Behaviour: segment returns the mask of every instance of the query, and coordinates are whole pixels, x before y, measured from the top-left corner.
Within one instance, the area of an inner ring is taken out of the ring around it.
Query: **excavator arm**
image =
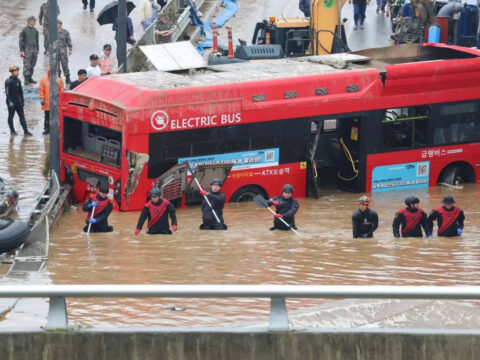
[[[331,54],[334,39],[337,29],[337,25],[341,24],[341,20],[340,12],[347,0],[311,0],[310,5],[311,9],[310,26],[313,42],[313,55]],[[340,2],[340,10],[338,7]]]

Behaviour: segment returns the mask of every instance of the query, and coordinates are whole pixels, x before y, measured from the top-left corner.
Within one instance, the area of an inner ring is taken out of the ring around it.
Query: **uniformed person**
[[[43,25],[44,47],[44,54],[47,54],[49,50],[49,12],[50,0],[47,0],[47,2],[42,4],[40,8],[39,19],[39,25]],[[57,4],[57,17],[60,13],[60,10]]]
[[[352,218],[353,238],[366,238],[373,237],[373,232],[377,229],[378,225],[378,216],[376,212],[368,208],[370,201],[367,196],[363,196],[358,199],[359,209],[353,213]]]
[[[27,25],[21,32],[19,37],[19,41],[20,55],[23,59],[24,66],[23,73],[25,79],[24,82],[25,85],[31,84],[35,84],[36,82],[32,77],[37,60],[39,49],[39,34],[36,28],[35,29],[36,20],[34,16],[30,16],[27,20]]]
[[[173,231],[177,231],[177,223],[175,207],[167,200],[161,198],[161,190],[157,188],[153,188],[150,193],[151,199],[144,207],[141,212],[135,232],[137,236],[141,231],[144,223],[148,218],[148,234],[173,234],[169,227],[168,216],[170,216],[172,225],[171,227]]]
[[[200,226],[200,230],[226,230],[228,226],[224,223],[223,214],[223,210],[226,198],[224,194],[220,192],[222,184],[222,180],[218,178],[214,178],[211,182],[211,191],[209,192],[202,190],[199,192],[205,197],[207,197],[211,205],[211,208],[208,204],[205,198],[203,198],[201,207],[202,209],[202,216],[203,222]],[[212,210],[212,207],[220,221],[220,224],[217,220]]]
[[[423,210],[419,208],[419,197],[411,196],[405,199],[406,207],[396,212],[392,225],[393,229],[394,238],[407,237],[422,237],[422,227],[427,237],[431,236],[431,231],[427,219],[427,215]],[[401,233],[399,229],[401,226]]]
[[[24,99],[22,86],[20,80],[18,79],[19,73],[19,68],[12,64],[9,68],[11,75],[5,82],[5,86],[6,102],[8,110],[8,125],[10,129],[11,135],[17,135],[13,123],[13,119],[16,111],[19,117],[20,123],[24,131],[25,135],[30,136],[32,135],[28,130],[24,114]]]
[[[463,211],[459,207],[455,206],[455,199],[451,196],[445,196],[442,202],[443,206],[437,208],[431,211],[431,212],[427,219],[431,230],[433,231],[433,222],[437,219],[438,227],[437,232],[438,236],[444,236],[449,237],[458,236],[462,235],[464,224],[465,217]]]
[[[61,20],[58,20],[57,27],[58,33],[57,44],[58,42],[57,49],[57,55],[64,73],[67,85],[71,83],[69,66],[68,65],[69,61],[68,57],[72,54],[72,48],[73,48],[71,39],[70,35],[68,31],[62,28],[63,24]],[[61,75],[60,66],[59,67],[59,76]]]
[[[87,232],[89,223],[91,225],[90,232],[113,232],[113,227],[108,225],[108,217],[113,210],[113,206],[108,196],[109,189],[107,184],[101,184],[97,193],[93,195],[87,200],[83,206],[83,211],[87,212],[86,221],[85,219],[86,225],[82,231]]]
[[[290,230],[290,228],[283,223],[280,219],[282,219],[287,223],[294,229],[297,229],[295,225],[294,216],[299,209],[299,205],[297,201],[293,198],[293,194],[294,190],[293,186],[289,184],[285,184],[282,189],[282,196],[276,196],[269,200],[267,205],[272,206],[273,204],[276,208],[276,214],[274,220],[274,226],[269,229],[272,230]]]

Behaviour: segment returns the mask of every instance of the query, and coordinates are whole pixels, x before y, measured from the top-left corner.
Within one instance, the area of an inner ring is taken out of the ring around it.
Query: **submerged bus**
[[[258,194],[270,196],[278,193],[284,183],[293,184],[297,198],[313,194],[328,174],[332,174],[339,188],[355,192],[373,192],[433,186],[439,183],[477,182],[480,178],[480,53],[476,50],[440,44],[410,44],[388,48],[367,50],[355,53],[222,65],[187,73],[145,72],[91,78],[73,91],[62,93],[60,110],[61,174],[63,181],[72,184],[74,200],[84,201],[90,186],[107,182],[116,207],[121,210],[138,210],[143,206],[152,187],[160,179],[168,178],[172,168],[187,163],[194,167],[229,165],[223,190],[229,202],[246,200]],[[169,199],[181,198],[185,204],[185,191],[163,195]],[[185,187],[185,178],[177,177],[175,181]]]

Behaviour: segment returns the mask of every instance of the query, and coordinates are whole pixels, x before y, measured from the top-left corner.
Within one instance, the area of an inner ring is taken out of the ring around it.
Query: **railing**
[[[388,299],[435,299],[480,300],[480,286],[464,287],[410,286],[324,286],[302,285],[1,285],[0,290],[0,298],[10,298],[14,297],[27,298],[50,298],[47,329],[68,329],[68,316],[65,298],[143,298],[148,297],[169,298],[271,298],[269,330],[289,330],[288,315],[285,302],[287,298],[306,298],[371,299],[375,298]]]

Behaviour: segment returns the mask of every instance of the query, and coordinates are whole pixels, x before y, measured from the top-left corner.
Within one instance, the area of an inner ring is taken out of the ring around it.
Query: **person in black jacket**
[[[404,208],[396,212],[392,226],[393,226],[393,233],[395,238],[400,238],[400,233],[399,229],[401,226],[401,237],[422,237],[422,227],[427,237],[431,237],[431,231],[427,219],[427,215],[423,210],[419,208],[419,197],[411,196],[405,199],[406,208]]]
[[[200,230],[226,230],[228,226],[224,223],[223,214],[223,210],[226,198],[224,194],[220,192],[222,184],[222,181],[218,178],[214,178],[211,182],[211,192],[207,193],[203,188],[200,192],[204,197],[201,204],[202,212],[202,216],[203,222],[200,226]],[[217,220],[212,210],[212,208],[220,221],[220,224]],[[207,197],[212,207],[206,201],[205,197]]]
[[[433,231],[433,223],[436,219],[438,223],[438,228],[437,232],[438,236],[445,236],[449,237],[458,236],[462,235],[464,224],[465,217],[463,211],[459,207],[455,206],[455,199],[451,196],[445,196],[442,202],[443,206],[437,208],[431,211],[431,212],[427,219],[430,227],[431,231]]]
[[[97,193],[89,198],[85,203],[82,208],[84,212],[87,212],[86,220],[86,225],[83,230],[84,232],[88,232],[88,225],[91,224],[90,232],[113,232],[113,227],[108,225],[108,218],[113,209],[113,205],[107,195],[109,191],[108,185],[104,184],[101,184]]]
[[[376,212],[368,208],[370,201],[367,196],[363,196],[358,199],[359,210],[355,211],[352,216],[353,238],[366,238],[373,237],[373,232],[377,229],[378,225],[378,216]]]
[[[177,223],[175,207],[167,200],[161,198],[162,193],[161,190],[155,187],[150,191],[151,199],[143,208],[139,218],[135,232],[137,236],[141,231],[144,223],[148,218],[148,234],[173,234],[169,227],[168,216],[170,216],[173,231],[177,231]]]
[[[18,135],[14,128],[13,121],[14,116],[16,111],[17,115],[18,114],[21,126],[22,126],[25,135],[30,136],[32,135],[28,130],[24,114],[24,99],[22,86],[20,80],[18,79],[19,75],[19,68],[13,64],[9,68],[11,75],[5,82],[5,86],[6,102],[8,110],[8,124],[10,129],[11,135]]]
[[[292,185],[287,184],[282,187],[282,196],[276,196],[268,201],[268,205],[270,206],[274,205],[276,208],[276,214],[274,220],[274,226],[269,229],[272,230],[290,230],[290,228],[283,223],[280,219],[282,219],[287,223],[294,229],[297,229],[295,225],[294,216],[299,209],[299,205],[297,201],[293,197],[293,193],[294,189]]]

